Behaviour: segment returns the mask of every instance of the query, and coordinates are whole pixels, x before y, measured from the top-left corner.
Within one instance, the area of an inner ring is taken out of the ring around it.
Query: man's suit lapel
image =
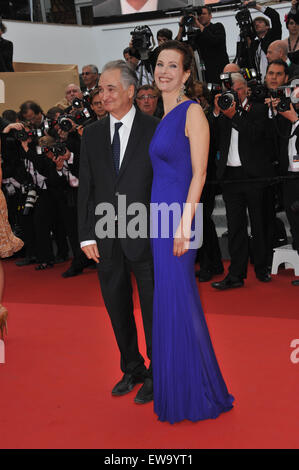
[[[142,134],[142,131],[140,121],[140,115],[138,111],[136,109],[136,112],[131,130],[125,153],[124,156],[120,169],[118,177],[119,178],[122,176],[126,169],[130,160],[136,151],[136,148],[139,140]]]

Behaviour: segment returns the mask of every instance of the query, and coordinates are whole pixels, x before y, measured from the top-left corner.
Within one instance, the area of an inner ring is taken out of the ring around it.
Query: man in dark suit
[[[232,182],[223,185],[223,198],[225,203],[228,228],[228,244],[231,261],[227,277],[221,281],[212,283],[212,287],[222,290],[243,286],[247,274],[248,254],[247,209],[249,213],[253,248],[254,267],[257,279],[262,282],[267,282],[271,280],[267,269],[266,216],[265,195],[264,188],[266,183],[254,182],[255,178],[267,177],[272,175],[272,166],[267,149],[268,139],[268,109],[264,104],[256,103],[249,103],[247,97],[247,83],[239,73],[232,73],[231,77],[233,82],[233,90],[237,92],[240,105],[236,110],[236,102],[226,110],[221,110],[218,105],[219,94],[216,99],[214,114],[220,137],[219,147],[220,155],[217,171],[217,175],[220,180],[227,180]],[[253,179],[248,182],[243,180]]]
[[[128,0],[124,2],[124,10],[122,7],[120,0],[107,0],[94,6],[93,11],[94,17],[107,16],[119,15],[124,14],[130,14],[147,11],[153,11],[153,8],[143,8],[147,2],[147,0],[139,0],[138,9],[136,2],[132,3]],[[158,2],[156,10],[165,10],[175,8],[181,8],[186,7],[187,3],[183,0],[158,0]]]
[[[12,62],[13,58],[13,44],[12,42],[2,38],[2,34],[6,33],[7,27],[3,24],[1,20],[0,21],[0,72],[12,72],[14,71]]]
[[[194,46],[198,51],[199,55],[205,66],[204,81],[214,83],[218,83],[220,79],[220,75],[225,65],[229,63],[229,59],[226,48],[226,35],[224,27],[222,23],[211,23],[212,15],[211,7],[203,6],[200,15],[194,17],[195,22],[194,25],[198,28],[194,42]],[[177,39],[181,40],[184,27],[182,25],[182,20],[181,20]]]
[[[121,368],[124,375],[111,391],[114,396],[124,395],[132,390],[137,383],[144,383],[135,398],[136,403],[147,403],[153,399],[152,371],[150,366],[147,370],[138,348],[137,334],[133,311],[131,272],[133,272],[137,281],[147,348],[147,357],[151,359],[152,304],[153,300],[153,265],[149,237],[140,237],[134,238],[125,233],[133,216],[128,216],[127,208],[133,203],[140,203],[149,211],[152,177],[152,169],[148,151],[150,142],[159,121],[155,118],[139,112],[133,105],[137,81],[136,75],[130,66],[123,61],[116,61],[106,64],[99,80],[100,99],[109,116],[85,128],[82,139],[80,162],[78,207],[79,211],[79,237],[82,249],[89,259],[94,259],[98,264],[98,273],[104,302],[110,317],[121,356]],[[105,227],[105,218],[98,215],[100,202],[113,211],[107,226],[112,227],[112,234],[105,238],[105,233],[100,233],[100,226]],[[118,205],[124,201],[125,211],[118,210]]]
[[[274,9],[269,7],[265,7],[257,3],[253,8],[261,12],[271,20],[271,27],[269,20],[264,17],[254,17],[253,24],[257,37],[257,38],[252,41],[250,39],[250,52],[252,63],[255,63],[258,70],[262,75],[263,80],[265,77],[267,66],[267,58],[266,56],[268,47],[271,42],[281,39],[282,30],[279,12]],[[242,4],[245,6],[250,2],[246,1]]]
[[[269,44],[267,51],[267,59],[269,63],[270,63],[275,60],[281,60],[287,63],[288,67],[288,78],[290,79],[295,76],[299,76],[299,65],[292,63],[288,57],[288,49],[286,43],[282,40],[277,40]]]
[[[279,169],[279,174],[283,176],[288,176],[290,179],[285,179],[282,183],[283,203],[290,226],[292,238],[292,246],[299,254],[299,214],[298,210],[299,196],[299,141],[298,137],[299,127],[299,111],[298,104],[290,104],[290,109],[276,114],[276,126],[273,126],[275,131],[277,126],[279,131],[279,151],[278,155]],[[299,286],[299,279],[295,279],[291,284]],[[279,100],[272,104],[275,110]]]

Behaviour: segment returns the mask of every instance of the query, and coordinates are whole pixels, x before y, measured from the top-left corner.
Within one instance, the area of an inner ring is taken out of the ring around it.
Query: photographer
[[[222,23],[211,23],[212,13],[210,6],[200,7],[198,16],[195,14],[189,16],[194,16],[194,25],[197,29],[194,39],[194,48],[198,50],[199,55],[203,62],[205,67],[204,78],[205,82],[219,83],[219,76],[225,66],[229,61],[226,46],[226,35],[224,27]],[[184,17],[180,19],[179,27],[179,31],[176,39],[181,41],[183,36],[184,28]]]
[[[36,140],[31,130],[26,123],[16,123],[8,126],[3,132],[7,137],[6,142],[4,159],[12,162],[10,167],[11,175],[21,186],[24,211],[21,217],[21,223],[23,228],[26,248],[26,254],[25,259],[17,263],[18,267],[34,263],[36,258],[37,263],[36,270],[43,270],[52,267],[54,262],[54,258],[52,246],[51,231],[53,224],[53,204],[50,196],[49,187],[59,181],[55,171],[55,167],[48,159],[38,157],[36,150]]]
[[[53,160],[56,166],[56,170],[59,177],[59,208],[66,232],[69,239],[73,254],[73,258],[70,266],[62,275],[63,278],[67,278],[76,276],[82,273],[84,268],[93,266],[94,262],[86,257],[80,246],[78,235],[77,204],[79,181],[78,177],[79,159],[79,153],[74,154],[65,145],[65,151],[61,152],[61,154],[54,156]]]
[[[294,76],[299,74],[299,67],[298,65],[291,62],[287,55],[287,47],[284,41],[280,40],[277,40],[273,42],[268,46],[267,55],[267,59],[269,63],[279,59],[287,63],[288,65],[288,75],[289,79],[293,77]]]
[[[289,59],[295,64],[299,64],[299,11],[294,14],[290,12],[285,18],[286,26],[289,32],[289,37],[283,40],[286,46]]]
[[[261,75],[262,79],[264,79],[266,72],[268,62],[266,56],[268,47],[271,42],[281,39],[282,29],[279,13],[275,10],[269,7],[263,7],[257,3],[251,7],[263,13],[270,18],[272,24],[271,27],[268,19],[264,17],[254,17],[253,24],[257,39],[252,40],[250,37],[248,40],[250,44],[250,54],[256,65],[257,70]],[[254,2],[245,1],[243,4],[245,6]]]
[[[268,273],[267,264],[267,251],[265,217],[264,192],[265,183],[253,180],[257,178],[271,176],[273,172],[267,149],[268,136],[268,123],[267,108],[264,104],[247,102],[248,89],[246,80],[239,73],[231,73],[232,89],[224,94],[215,96],[214,112],[215,126],[219,136],[219,142],[220,158],[218,162],[217,176],[223,183],[223,198],[225,203],[228,228],[228,243],[231,262],[228,276],[220,282],[211,283],[213,287],[220,290],[242,287],[247,274],[248,254],[247,209],[248,209],[253,240],[253,252],[255,275],[260,282],[269,282],[271,278]]]
[[[282,182],[283,203],[290,226],[293,248],[299,252],[299,217],[298,210],[293,206],[298,205],[299,197],[299,132],[299,103],[294,104],[289,100],[287,106],[283,106],[283,112],[280,106],[283,98],[272,100],[272,108],[275,112],[275,116],[273,119],[273,124],[276,128],[279,140],[279,175],[291,177]],[[295,98],[296,102],[299,98],[299,88],[295,87],[292,92],[291,99]],[[292,285],[299,285],[299,280],[292,281]]]
[[[3,24],[1,18],[0,21],[0,72],[14,72],[13,65],[13,43],[10,41],[3,38],[2,37],[2,36],[7,30],[6,26]]]
[[[40,128],[45,118],[43,111],[40,106],[36,103],[30,100],[29,100],[25,102],[20,106],[20,116],[22,121],[25,121],[33,127],[36,128]]]
[[[76,98],[82,99],[83,96],[80,87],[77,85],[72,83],[67,86],[65,90],[65,97],[61,100],[55,104],[55,107],[59,107],[64,110],[70,106],[71,106],[73,100]]]

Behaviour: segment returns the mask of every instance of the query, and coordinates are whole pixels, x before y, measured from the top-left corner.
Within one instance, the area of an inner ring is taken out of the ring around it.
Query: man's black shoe
[[[145,404],[151,402],[153,399],[153,380],[150,378],[146,378],[143,385],[138,392],[134,400],[136,404]]]
[[[124,374],[123,378],[116,384],[112,391],[112,395],[117,396],[121,396],[131,392],[136,385],[144,382],[144,379],[140,377],[136,377],[131,374]]]
[[[241,279],[234,279],[229,276],[231,275],[229,275],[221,281],[211,283],[212,287],[213,287],[219,290],[225,290],[235,288],[243,287],[244,285],[244,281]]]
[[[256,275],[257,279],[261,282],[262,282],[266,283],[271,281],[272,279],[269,273],[264,273],[266,274],[262,274]]]
[[[291,285],[298,286],[299,286],[299,279],[295,280],[294,279],[291,283],[293,284]]]
[[[36,262],[36,258],[29,258],[25,257],[25,258],[15,263],[15,264],[17,264],[15,265],[20,267],[29,265],[37,263]]]
[[[65,278],[73,277],[78,275],[82,273],[83,271],[83,269],[76,269],[71,266],[68,270],[63,273],[62,272],[62,277]]]

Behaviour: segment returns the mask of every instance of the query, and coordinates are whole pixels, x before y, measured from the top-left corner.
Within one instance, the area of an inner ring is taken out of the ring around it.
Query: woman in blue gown
[[[230,410],[234,399],[228,392],[216,359],[199,298],[194,269],[196,249],[192,248],[189,240],[194,223],[195,208],[200,198],[205,179],[209,145],[209,126],[200,105],[186,97],[192,84],[192,70],[193,55],[188,46],[176,41],[167,41],[161,46],[155,70],[155,81],[162,94],[165,114],[158,126],[150,146],[150,153],[154,172],[151,201],[153,205],[179,203],[182,213],[177,225],[172,230],[173,218],[163,213],[152,221],[152,245],[154,261],[155,283],[153,321],[153,360],[154,410],[160,420],[173,423],[186,419],[193,421],[215,418],[222,412]],[[162,228],[166,216],[169,220],[170,235],[166,238]]]

